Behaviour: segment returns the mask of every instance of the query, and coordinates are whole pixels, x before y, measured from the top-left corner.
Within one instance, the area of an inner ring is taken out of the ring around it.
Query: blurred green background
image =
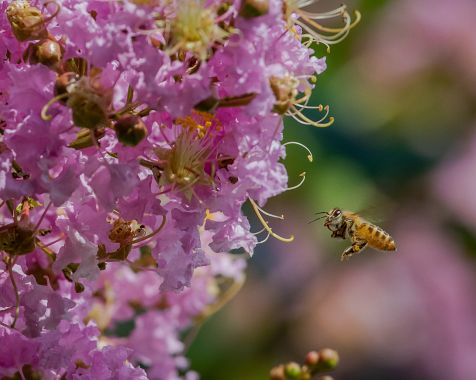
[[[327,58],[328,68],[319,78],[311,104],[329,104],[336,123],[327,129],[315,129],[286,120],[285,141],[304,142],[314,153],[314,163],[307,162],[305,152],[296,146],[288,146],[286,163],[290,185],[298,182],[300,172],[307,171],[307,179],[303,186],[273,199],[266,206],[267,211],[285,215],[286,220],[272,222],[273,229],[285,236],[295,234],[295,242],[287,244],[271,239],[259,246],[249,263],[247,282],[237,297],[204,324],[189,351],[191,366],[206,380],[242,380],[267,379],[272,366],[292,360],[302,361],[307,351],[327,347],[335,348],[340,354],[341,364],[332,374],[337,380],[447,379],[476,380],[476,310],[475,294],[476,216],[476,34],[474,30],[475,0],[363,0],[346,2],[351,8],[360,10],[363,19],[343,43],[333,47]],[[334,206],[358,211],[391,233],[398,245],[398,253],[379,253],[370,249],[344,263],[339,262],[340,254],[348,243],[330,238],[330,232],[319,223],[308,224],[316,211],[326,211]],[[337,1],[320,1],[313,8],[324,11],[339,6]],[[318,47],[317,56],[325,55],[325,49]],[[261,228],[249,212],[257,231]],[[307,116],[319,119],[319,115],[311,112]]]

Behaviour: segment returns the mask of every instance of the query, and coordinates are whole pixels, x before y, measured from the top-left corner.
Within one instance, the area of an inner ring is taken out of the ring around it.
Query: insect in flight
[[[341,256],[341,261],[345,260],[369,246],[378,250],[387,251],[396,251],[396,246],[395,241],[389,234],[379,227],[365,220],[356,213],[342,210],[338,208],[334,208],[327,212],[319,212],[315,214],[325,214],[313,220],[309,223],[325,218],[324,225],[332,232],[331,237],[335,238],[350,239],[352,245],[344,250]]]

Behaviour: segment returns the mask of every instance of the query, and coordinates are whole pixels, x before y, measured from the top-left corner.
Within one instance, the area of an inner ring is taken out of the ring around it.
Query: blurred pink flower
[[[433,192],[454,214],[459,220],[463,221],[476,230],[476,178],[475,174],[476,164],[476,133],[472,132],[471,136],[457,146],[449,156],[436,170],[432,179],[432,185]]]
[[[415,76],[420,74],[430,66],[438,65],[450,68],[459,78],[463,77],[468,89],[474,91],[476,80],[476,36],[474,32],[474,20],[473,16],[476,12],[476,3],[472,0],[404,0],[388,4],[377,19],[377,23],[371,30],[367,40],[366,57],[365,61],[367,65],[371,64],[371,71],[367,71],[369,76],[382,81],[396,85],[401,86],[401,81],[411,82]]]
[[[331,345],[339,351],[345,368],[359,367],[364,371],[366,361],[415,370],[421,377],[437,379],[471,380],[476,372],[476,327],[475,323],[476,303],[473,296],[476,287],[476,283],[456,244],[445,236],[443,228],[431,221],[432,216],[421,209],[415,209],[402,215],[394,230],[398,248],[397,253],[381,253],[369,251],[336,268],[330,273],[319,273],[303,298],[296,333],[292,335],[296,344],[304,349],[316,344]]]

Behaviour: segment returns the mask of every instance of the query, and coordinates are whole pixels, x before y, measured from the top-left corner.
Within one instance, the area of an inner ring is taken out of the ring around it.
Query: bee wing
[[[382,197],[379,199],[374,199],[371,204],[370,204],[355,213],[374,224],[384,224],[387,220],[391,220],[397,211],[397,203],[386,198]]]

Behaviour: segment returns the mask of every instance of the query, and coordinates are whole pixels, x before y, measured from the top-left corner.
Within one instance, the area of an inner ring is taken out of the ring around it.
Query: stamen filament
[[[306,172],[302,172],[302,173],[298,175],[301,177],[302,177],[300,182],[296,185],[287,188],[286,191],[291,190],[293,190],[298,188],[304,183],[306,176],[305,178]]]
[[[232,285],[225,290],[220,296],[216,302],[208,306],[206,310],[203,313],[202,318],[212,315],[218,311],[232,299],[239,291],[242,287],[245,281],[245,277],[243,274],[238,280],[234,281]]]
[[[37,223],[32,233],[33,236],[37,231],[38,231],[39,227],[47,212],[52,203],[53,202],[49,201],[48,204],[45,209],[43,213]]]
[[[258,244],[262,244],[264,243],[268,240],[271,235],[269,232],[266,237],[260,241],[257,242],[257,246]]]
[[[254,235],[258,235],[267,230],[264,228],[262,228],[262,229],[256,232],[251,233]]]
[[[48,1],[44,3],[43,7],[45,8],[50,4],[54,4],[56,7],[55,11],[48,17],[44,20],[43,21],[44,24],[46,24],[58,15],[61,9],[61,6],[55,1]]]
[[[45,246],[37,237],[35,240],[36,246],[54,261],[56,260],[56,253],[50,249]]]
[[[20,298],[17,285],[13,275],[13,271],[12,269],[15,264],[16,260],[18,256],[12,260],[10,259],[8,264],[7,265],[8,270],[11,281],[15,294],[15,315],[12,323],[10,326],[11,328],[15,328],[16,323],[19,317],[20,311]]]
[[[159,273],[158,272],[157,268],[140,266],[135,263],[129,259],[125,259],[124,261],[128,263],[133,270],[144,271],[151,271],[157,273]]]
[[[63,235],[58,238],[46,244],[43,244],[43,247],[46,248],[59,242],[60,240],[61,242],[64,238],[64,235],[62,234]]]
[[[232,299],[233,299],[242,287],[245,281],[245,276],[242,276],[223,292],[215,303],[208,305],[207,309],[195,318],[197,319],[195,326],[191,330],[185,337],[184,340],[185,352],[189,350],[190,346],[194,340],[205,320],[210,316],[214,314],[218,311],[224,306]]]
[[[284,215],[280,215],[280,216],[267,212],[260,207],[256,204],[256,206],[261,213],[271,217],[279,219],[284,220]]]
[[[329,121],[326,123],[321,123],[321,121],[325,119],[328,113],[322,118],[318,121],[314,121],[309,118],[306,116],[299,110],[293,105],[292,105],[290,109],[286,114],[286,115],[290,116],[294,119],[300,123],[305,125],[309,125],[320,128],[324,128],[328,127],[333,124],[335,120],[333,116],[329,117]]]
[[[145,236],[135,240],[132,240],[131,245],[136,244],[149,239],[160,232],[165,225],[166,223],[166,215],[163,215],[163,218],[160,226],[155,230],[149,234]]]
[[[294,236],[292,234],[289,238],[285,238],[273,232],[272,230],[264,219],[260,212],[260,209],[254,201],[250,198],[248,198],[252,206],[255,213],[265,229],[267,230],[270,235],[281,241],[288,243],[293,241],[294,240]]]
[[[309,153],[307,157],[307,159],[310,161],[308,162],[313,162],[313,155],[309,148],[303,144],[295,141],[291,141],[283,144],[283,146],[292,145],[297,145],[303,148]]]
[[[69,93],[65,93],[58,95],[48,101],[42,109],[41,113],[41,117],[44,121],[48,121],[52,119],[52,116],[47,114],[47,112],[51,105],[52,105],[56,102],[61,100],[69,96]]]

